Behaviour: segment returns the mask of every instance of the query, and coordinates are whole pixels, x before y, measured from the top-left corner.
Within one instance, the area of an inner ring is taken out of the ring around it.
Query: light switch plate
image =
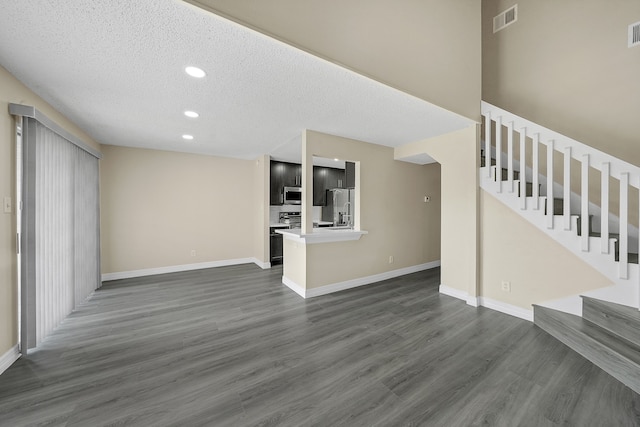
[[[12,201],[10,196],[5,196],[3,202],[3,209],[4,213],[11,213],[12,211]]]

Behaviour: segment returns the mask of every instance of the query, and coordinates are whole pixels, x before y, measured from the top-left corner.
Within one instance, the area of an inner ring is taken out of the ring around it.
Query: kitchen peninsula
[[[275,234],[282,236],[282,283],[303,298],[308,298],[348,289],[438,266],[440,241],[439,165],[418,165],[394,160],[394,149],[310,130],[304,130],[302,139],[301,200],[298,206],[270,206],[273,211],[300,211],[300,225],[292,229],[278,229]],[[332,227],[318,228],[319,221],[330,220],[322,217],[322,208],[328,206],[314,206],[314,170],[316,158],[341,159],[354,163],[354,183],[343,187],[353,187],[353,197],[335,204],[343,209],[342,221],[339,214],[337,224],[331,217]],[[425,194],[431,196],[431,203],[423,202]],[[278,221],[274,214],[272,221]]]

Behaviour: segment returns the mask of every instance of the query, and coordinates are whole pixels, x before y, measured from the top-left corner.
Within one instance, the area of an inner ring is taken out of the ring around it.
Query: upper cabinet
[[[334,188],[344,188],[345,180],[345,171],[341,169],[317,166],[314,166],[313,181],[313,206],[326,206],[326,190]]]
[[[355,187],[355,164],[356,163],[347,161],[346,163],[345,161],[345,188],[352,189],[356,188]]]
[[[313,166],[313,206],[324,206],[326,202],[326,196],[327,168],[318,166]]]
[[[291,186],[298,187],[302,185],[302,166],[298,164],[276,161],[271,161],[270,168],[270,205],[283,205],[283,188]],[[326,190],[334,188],[354,188],[352,187],[347,187],[348,179],[345,174],[345,170],[334,168],[318,166],[313,166],[313,206],[326,206]]]
[[[344,188],[345,180],[345,171],[342,169],[328,168],[327,175],[326,189],[339,188]]]
[[[299,164],[275,161],[271,161],[270,166],[270,205],[283,205],[283,191],[284,187],[299,187],[302,183],[302,166]]]

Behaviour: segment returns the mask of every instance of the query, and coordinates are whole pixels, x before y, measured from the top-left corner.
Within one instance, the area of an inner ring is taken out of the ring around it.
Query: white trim
[[[440,266],[440,260],[417,265],[373,275],[350,280],[331,284],[309,289],[303,287],[289,279],[283,276],[282,283],[304,298],[310,298],[337,292],[353,288],[371,284],[397,277],[417,272],[434,268]]]
[[[256,258],[252,258],[253,262],[259,267],[262,269],[270,269],[271,267],[271,262],[261,262],[257,259]]]
[[[484,297],[479,297],[479,301],[481,306],[497,311],[532,322],[533,322],[533,311],[499,301]]]
[[[453,297],[464,301],[469,305],[476,307],[480,306],[526,320],[532,322],[533,322],[533,311],[499,301],[484,297],[477,297],[469,296],[468,292],[446,286],[446,285],[441,284],[439,289],[441,294]]]
[[[271,267],[269,262],[264,263],[255,258],[241,258],[239,259],[234,259],[199,263],[162,267],[136,270],[102,274],[102,282],[106,281],[123,279],[162,274],[211,268],[244,264],[254,263],[262,269],[266,269]]]
[[[304,298],[306,298],[306,289],[292,280],[284,276],[282,278],[282,283],[299,295]]]
[[[480,297],[467,296],[466,301],[467,305],[474,306],[472,307],[477,307],[481,306]]]
[[[10,367],[21,355],[19,351],[19,345],[17,344],[10,349],[4,354],[0,358],[0,375]]]
[[[449,287],[443,284],[441,284],[439,288],[439,292],[442,294],[466,301],[467,301],[468,297],[469,296],[467,292],[454,288]]]

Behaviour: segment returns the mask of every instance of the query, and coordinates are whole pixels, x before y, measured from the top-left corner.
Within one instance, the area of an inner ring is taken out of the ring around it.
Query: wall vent
[[[628,29],[628,47],[631,47],[640,45],[640,22],[636,22],[638,23],[631,24]]]
[[[510,8],[505,11],[494,17],[493,22],[493,32],[495,33],[505,28],[513,23],[517,21],[517,4]]]

